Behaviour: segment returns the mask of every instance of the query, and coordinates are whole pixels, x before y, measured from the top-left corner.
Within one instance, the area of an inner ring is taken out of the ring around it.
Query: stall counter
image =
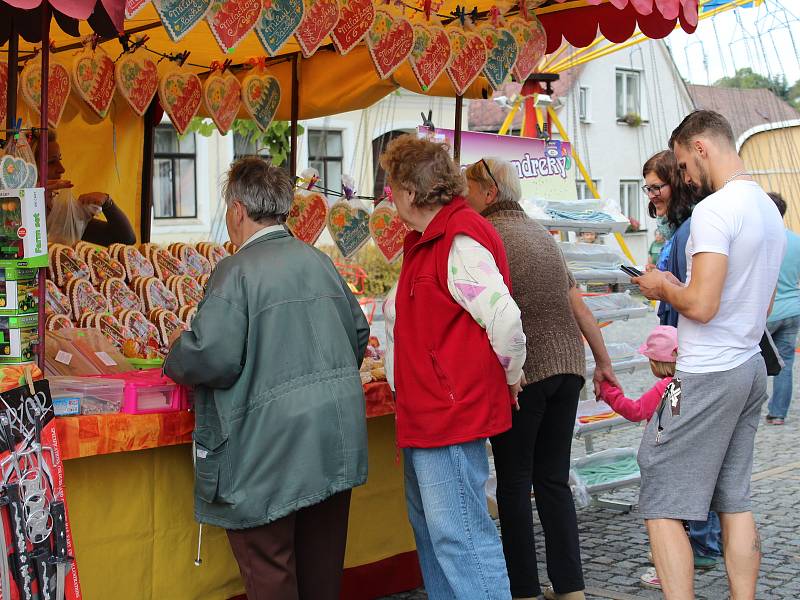
[[[56,424],[65,468],[67,501],[83,595],[88,600],[113,597],[117,600],[227,600],[243,593],[244,589],[223,529],[203,527],[202,565],[195,566],[198,527],[193,518],[193,480],[190,446],[194,415],[186,411],[147,415],[121,414],[57,418]],[[346,600],[366,600],[418,587],[421,583],[412,533],[406,517],[402,466],[395,443],[392,394],[386,383],[366,384],[369,448],[369,478],[366,484],[353,490],[341,597]]]

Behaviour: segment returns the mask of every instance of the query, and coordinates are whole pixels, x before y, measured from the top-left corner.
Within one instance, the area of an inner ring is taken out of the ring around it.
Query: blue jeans
[[[709,512],[707,521],[688,521],[689,536],[694,555],[709,558],[718,558],[722,556],[721,545],[721,527],[718,515],[714,512]]]
[[[789,318],[768,323],[767,327],[785,365],[779,374],[773,380],[773,392],[768,405],[768,414],[775,417],[786,418],[792,397],[793,388],[792,381],[792,369],[794,360],[797,337],[800,326],[800,317],[791,317]]]
[[[404,448],[405,490],[409,520],[413,529],[426,591],[430,600],[508,600],[511,596],[505,561],[496,527],[488,512],[485,493],[489,468],[484,439],[472,442],[432,449]]]

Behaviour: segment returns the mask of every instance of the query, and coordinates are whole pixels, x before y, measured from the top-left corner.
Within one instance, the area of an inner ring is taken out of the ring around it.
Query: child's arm
[[[600,397],[616,412],[628,420],[634,422],[649,420],[657,408],[666,388],[673,378],[666,378],[661,380],[651,389],[643,394],[638,401],[627,398],[619,389],[605,382],[601,383],[601,392]]]

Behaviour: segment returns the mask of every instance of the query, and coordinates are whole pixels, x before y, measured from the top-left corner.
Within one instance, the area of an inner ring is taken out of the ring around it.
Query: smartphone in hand
[[[620,268],[621,270],[631,277],[640,277],[644,274],[634,267],[630,267],[625,265],[621,265]]]

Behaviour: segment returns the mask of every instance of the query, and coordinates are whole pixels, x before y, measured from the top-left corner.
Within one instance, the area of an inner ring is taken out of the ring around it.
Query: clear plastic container
[[[51,394],[54,400],[61,398],[78,398],[80,403],[80,413],[85,415],[92,414],[98,414],[119,413],[122,407],[124,396],[124,381],[117,379],[70,377],[63,377],[55,376],[49,378]]]

